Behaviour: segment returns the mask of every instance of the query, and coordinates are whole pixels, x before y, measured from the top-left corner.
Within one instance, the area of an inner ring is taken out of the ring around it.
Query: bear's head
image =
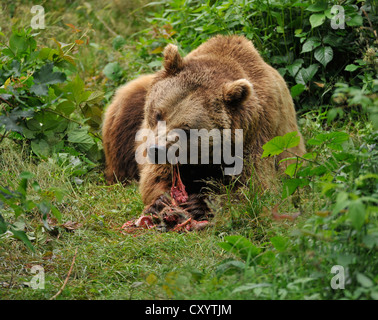
[[[182,58],[175,45],[168,45],[164,51],[164,68],[157,75],[146,96],[145,113],[143,128],[154,132],[156,140],[150,140],[147,146],[150,159],[154,162],[165,163],[158,160],[158,154],[166,155],[167,163],[174,163],[174,158],[178,162],[184,164],[214,164],[214,159],[218,161],[223,155],[214,155],[215,150],[223,152],[225,147],[224,140],[226,136],[230,139],[230,143],[234,143],[235,129],[244,130],[249,106],[253,89],[240,66],[226,59],[219,58],[216,54],[192,55]]]

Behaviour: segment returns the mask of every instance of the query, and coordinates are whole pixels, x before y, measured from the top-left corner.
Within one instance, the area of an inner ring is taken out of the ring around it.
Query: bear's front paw
[[[162,231],[175,231],[180,232],[184,231],[187,232],[193,230],[200,230],[210,225],[208,219],[213,216],[210,209],[205,201],[205,197],[201,195],[197,194],[190,195],[185,203],[178,205],[175,203],[174,199],[169,198],[169,196],[164,194],[158,197],[153,203],[146,207],[141,218],[149,219],[156,229]],[[132,223],[132,227],[136,225],[136,223]]]
[[[145,214],[157,214],[162,211],[162,210],[168,206],[171,206],[171,200],[164,194],[160,196],[153,202],[148,206],[145,208],[144,213]]]
[[[184,209],[194,220],[207,220],[207,219],[212,217],[213,216],[209,207],[205,201],[205,196],[197,194],[192,194],[185,203],[180,204],[180,208]]]

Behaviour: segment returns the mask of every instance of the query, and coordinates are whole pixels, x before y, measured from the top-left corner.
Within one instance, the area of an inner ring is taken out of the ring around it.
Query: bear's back
[[[186,56],[187,60],[194,58],[194,59],[199,58],[202,56],[207,57],[211,56],[217,59],[239,64],[246,72],[248,74],[253,71],[256,71],[264,73],[267,65],[253,45],[251,41],[242,36],[227,36],[219,35],[210,39],[194,50]]]

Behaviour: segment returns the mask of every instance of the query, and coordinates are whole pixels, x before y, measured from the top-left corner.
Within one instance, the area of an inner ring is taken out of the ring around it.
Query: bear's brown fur
[[[240,36],[215,36],[183,58],[179,54],[176,46],[168,45],[164,51],[164,68],[155,74],[140,77],[118,90],[111,105],[107,109],[103,127],[103,135],[106,160],[106,178],[109,183],[139,178],[140,189],[144,203],[149,204],[171,188],[171,166],[167,164],[143,164],[138,167],[134,158],[136,149],[135,134],[138,129],[143,128],[156,131],[157,121],[162,120],[166,121],[167,131],[177,128],[187,129],[243,129],[244,149],[244,176],[251,174],[250,168],[252,163],[258,175],[261,161],[262,145],[274,137],[297,130],[301,138],[300,145],[291,151],[299,155],[305,153],[304,143],[297,126],[295,110],[290,93],[281,75],[263,60],[250,41]],[[180,166],[182,180],[189,194],[198,194],[203,185],[197,182],[202,179],[223,177],[219,165],[189,165]],[[289,155],[282,153],[281,158]]]
[[[104,150],[106,158],[106,169],[105,173],[106,181],[110,184],[118,182],[116,181],[125,182],[128,180],[139,179],[139,172],[137,164],[135,160],[135,136],[144,118],[144,104],[147,91],[151,84],[154,77],[153,75],[145,75],[137,79],[118,89],[111,104],[107,109],[105,115],[102,129]]]

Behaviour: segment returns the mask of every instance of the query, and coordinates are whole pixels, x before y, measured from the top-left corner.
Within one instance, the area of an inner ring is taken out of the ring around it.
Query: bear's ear
[[[178,51],[178,47],[172,44],[170,44],[165,47],[164,52],[164,62],[163,64],[165,69],[168,74],[172,75],[180,71],[183,67],[183,60]]]
[[[235,106],[241,104],[248,99],[251,95],[253,90],[253,86],[252,85],[248,80],[244,79],[240,79],[229,83],[226,83],[223,87],[223,97],[225,102],[230,105]]]

